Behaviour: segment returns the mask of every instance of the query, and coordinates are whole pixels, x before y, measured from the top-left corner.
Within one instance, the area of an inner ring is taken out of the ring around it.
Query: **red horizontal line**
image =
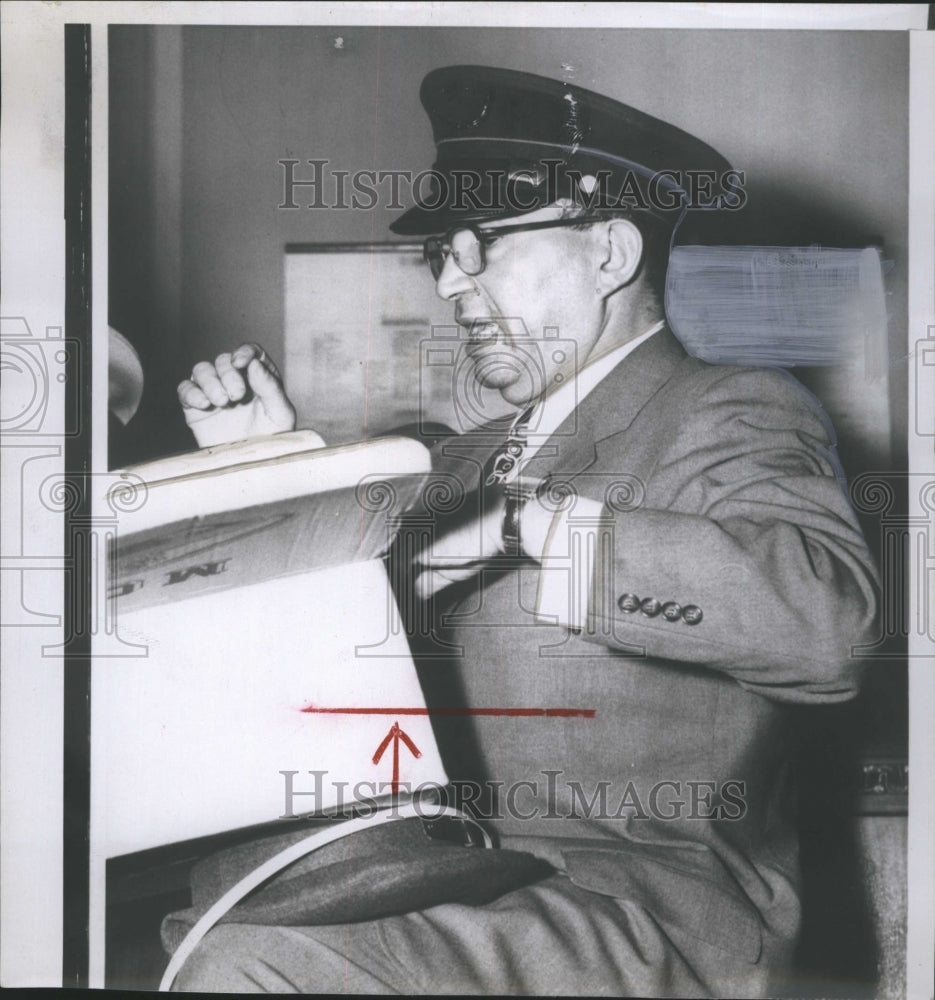
[[[373,707],[324,707],[308,706],[300,710],[304,713],[325,714],[419,716],[480,716],[593,718],[596,714],[594,709],[522,707],[504,708],[438,707],[434,708],[402,707],[393,708]]]

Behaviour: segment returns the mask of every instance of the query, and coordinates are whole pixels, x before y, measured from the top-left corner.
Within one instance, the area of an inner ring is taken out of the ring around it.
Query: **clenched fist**
[[[247,439],[252,437],[294,430],[296,422],[296,411],[285,394],[278,368],[258,344],[243,344],[233,352],[219,355],[213,363],[204,361],[194,366],[191,376],[178,385],[178,396],[187,423],[201,448]]]

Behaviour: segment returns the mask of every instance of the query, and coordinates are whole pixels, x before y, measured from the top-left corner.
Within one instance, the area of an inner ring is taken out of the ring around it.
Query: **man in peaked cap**
[[[398,234],[423,236],[438,295],[451,302],[477,382],[515,405],[517,419],[445,440],[432,453],[438,473],[461,486],[465,500],[406,574],[438,625],[412,631],[429,704],[487,710],[492,706],[541,706],[531,718],[466,712],[439,720],[438,738],[451,779],[482,790],[473,804],[504,846],[531,853],[551,865],[551,873],[478,906],[456,900],[339,926],[223,925],[210,933],[180,974],[184,989],[747,996],[768,994],[772,976],[790,961],[800,919],[797,849],[789,775],[790,723],[796,705],[838,702],[856,694],[858,678],[850,649],[869,639],[876,612],[876,574],[842,488],[832,431],[820,407],[789,376],[771,370],[709,366],[688,356],[666,325],[663,304],[665,262],[672,231],[686,212],[738,206],[740,177],[716,151],[676,128],[581,88],[515,72],[467,66],[430,72],[420,92],[438,145],[433,188],[391,227]],[[201,444],[292,427],[294,417],[273,369],[257,347],[249,345],[198,367],[179,395]],[[443,641],[464,654],[431,661]]]

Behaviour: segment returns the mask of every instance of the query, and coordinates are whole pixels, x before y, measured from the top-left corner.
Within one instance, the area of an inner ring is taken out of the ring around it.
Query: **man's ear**
[[[638,271],[643,253],[643,238],[638,228],[629,219],[611,219],[604,232],[602,247],[604,254],[604,259],[599,268],[596,285],[596,292],[604,299],[631,282]]]

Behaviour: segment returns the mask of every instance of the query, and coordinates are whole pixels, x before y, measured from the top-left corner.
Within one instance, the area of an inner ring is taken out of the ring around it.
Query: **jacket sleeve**
[[[783,701],[838,701],[855,695],[860,672],[858,646],[873,640],[879,590],[878,577],[844,488],[829,421],[814,398],[785,373],[753,369],[727,369],[705,378],[679,398],[673,432],[663,436],[658,457],[644,483],[643,502],[618,510],[604,504],[602,541],[596,545],[584,638],[630,654],[699,665],[729,674],[744,687]],[[601,445],[613,449],[613,437]]]

